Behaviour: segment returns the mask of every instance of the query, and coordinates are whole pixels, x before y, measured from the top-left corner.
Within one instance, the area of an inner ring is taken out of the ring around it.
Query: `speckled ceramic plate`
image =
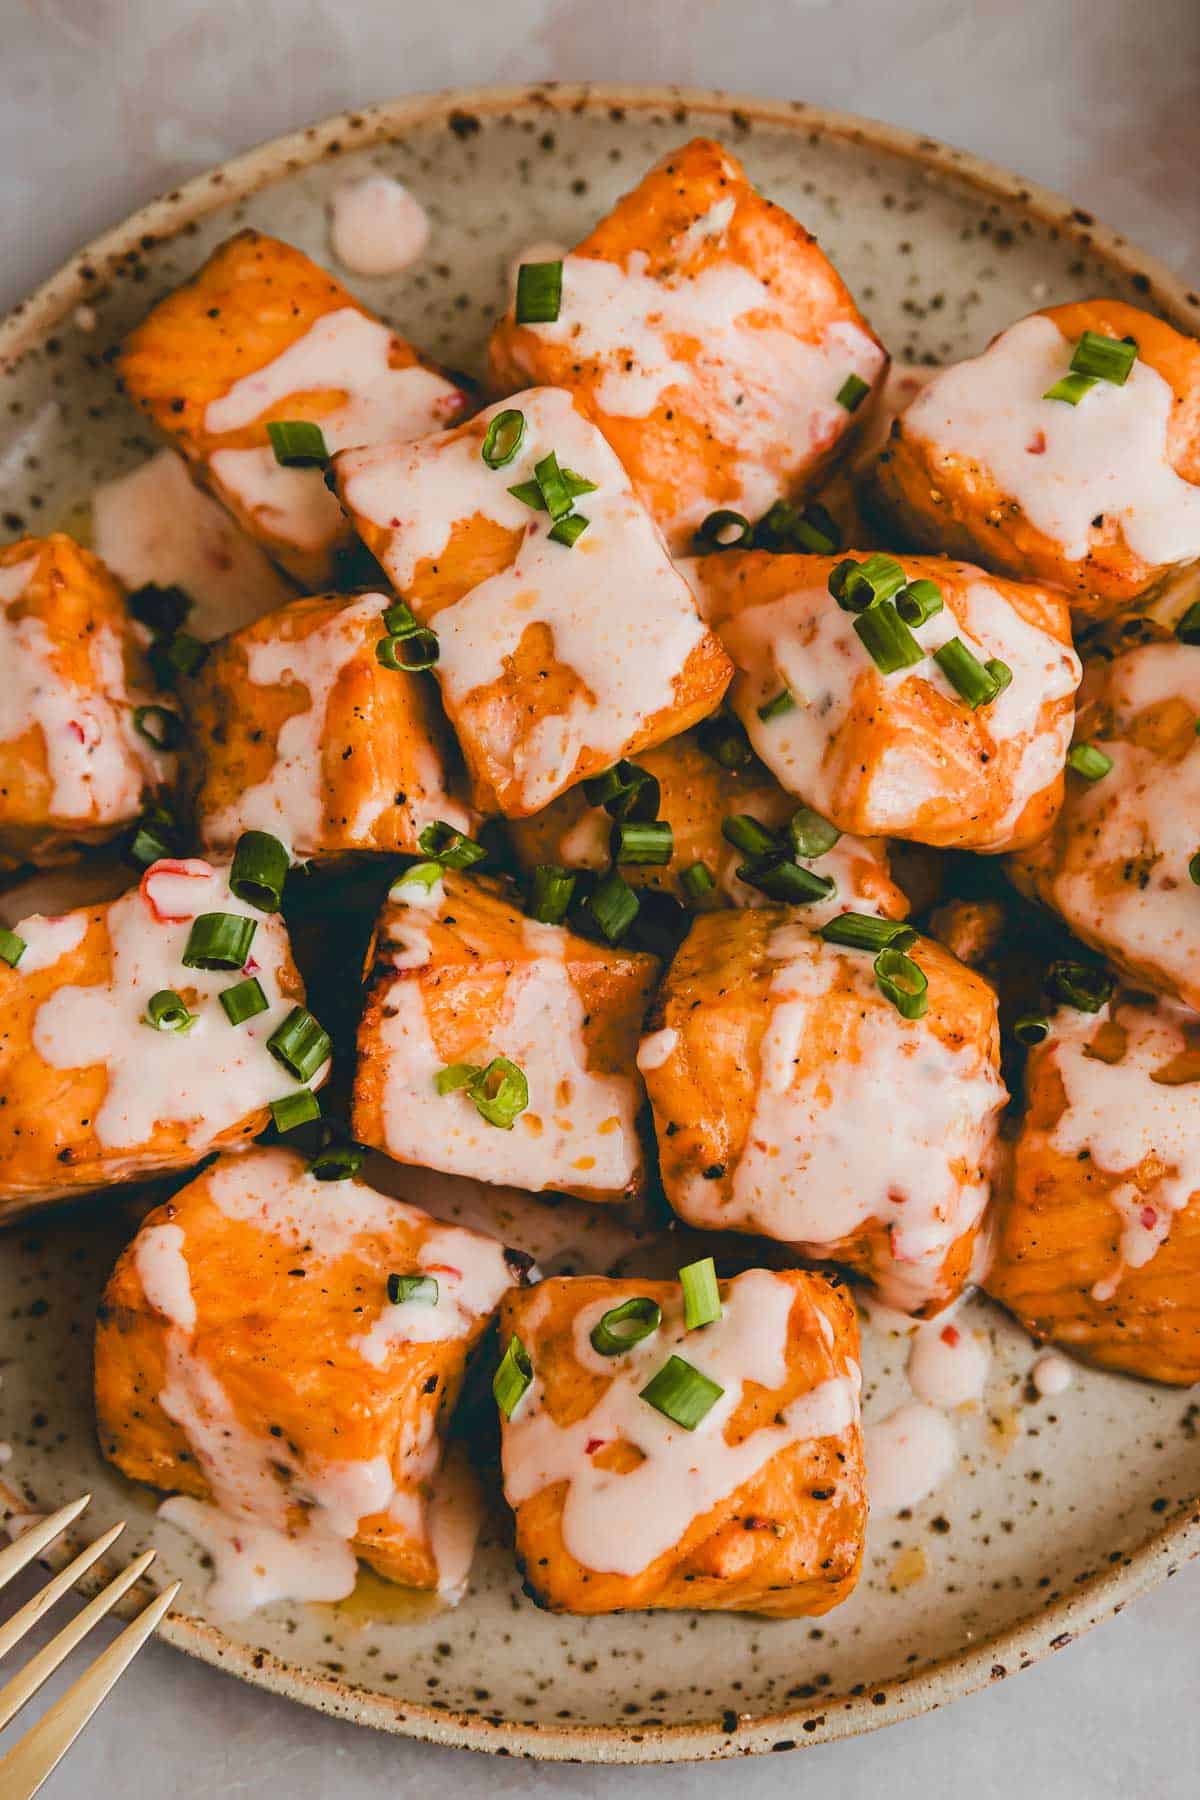
[[[340,1607],[280,1607],[226,1631],[204,1619],[204,1573],[187,1541],[154,1518],[154,1497],[121,1481],[97,1455],[89,1399],[91,1322],[101,1282],[134,1217],[123,1199],[66,1216],[46,1215],[0,1241],[0,1434],[14,1449],[4,1473],[15,1509],[47,1509],[90,1487],[92,1528],[129,1516],[128,1551],[155,1540],[162,1572],[184,1577],[184,1606],[163,1628],[168,1641],[258,1684],[360,1722],[458,1745],[538,1757],[647,1762],[781,1749],[845,1735],[910,1715],[1022,1668],[1110,1614],[1200,1548],[1200,1410],[1183,1394],[1101,1375],[1083,1375],[1061,1400],[1037,1400],[1026,1378],[1034,1352],[1022,1333],[979,1300],[961,1321],[989,1332],[996,1352],[985,1402],[956,1421],[963,1459],[951,1481],[913,1515],[873,1523],[865,1575],[852,1601],[822,1621],[773,1622],[715,1615],[647,1615],[579,1620],[545,1616],[522,1598],[497,1522],[482,1550],[472,1592],[458,1610],[429,1616],[375,1580]],[[6,534],[61,525],[86,532],[88,496],[97,482],[152,450],[139,419],[115,396],[105,354],[141,314],[239,224],[254,224],[326,257],[326,200],[349,170],[384,169],[406,181],[430,210],[434,229],[427,255],[401,278],[351,284],[437,358],[476,371],[513,254],[536,239],[573,243],[652,160],[696,130],[718,134],[747,162],[753,179],[815,230],[895,356],[937,362],[979,350],[992,332],[1040,303],[1108,292],[1156,307],[1185,329],[1200,330],[1200,298],[1068,204],[934,141],[812,108],[674,91],[556,88],[409,100],[336,119],[255,151],[155,203],[91,246],[0,327],[1,509]],[[888,1409],[903,1385],[902,1341],[869,1334],[864,1356],[869,1415]]]

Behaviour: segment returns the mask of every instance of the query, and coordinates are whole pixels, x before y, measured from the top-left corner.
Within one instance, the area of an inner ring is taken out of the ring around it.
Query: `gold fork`
[[[7,1800],[31,1800],[57,1765],[167,1611],[181,1584],[177,1581],[157,1595],[11,1750],[0,1758],[0,1794]],[[0,1732],[37,1691],[95,1624],[111,1610],[148,1568],[156,1553],[149,1549],[115,1577],[0,1690]],[[7,1654],[81,1576],[106,1552],[125,1528],[122,1520],[91,1543],[0,1627],[0,1659]],[[0,1553],[0,1589],[67,1530],[91,1502],[89,1493],[32,1526]]]

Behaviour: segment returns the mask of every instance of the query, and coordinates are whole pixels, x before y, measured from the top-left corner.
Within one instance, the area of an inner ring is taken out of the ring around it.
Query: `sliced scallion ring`
[[[267,1049],[297,1080],[308,1083],[332,1054],[332,1041],[307,1008],[296,1006],[287,1016],[267,1040]]]
[[[406,886],[419,886],[429,893],[442,878],[444,873],[443,865],[436,861],[422,861],[413,865],[393,881],[388,892],[388,900],[396,902],[404,898],[400,891]]]
[[[855,373],[851,373],[845,379],[836,396],[837,403],[853,414],[870,391],[870,385]]]
[[[736,873],[739,880],[781,904],[805,905],[832,898],[837,890],[833,878],[819,875],[814,871],[791,860],[788,854],[778,851],[775,855],[738,866]]]
[[[547,535],[550,540],[571,548],[588,527],[590,520],[583,514],[573,512],[558,519],[551,527]]]
[[[724,1393],[724,1389],[679,1356],[673,1354],[640,1391],[639,1397],[675,1423],[689,1431],[695,1430]]]
[[[552,323],[558,319],[561,305],[563,263],[559,260],[544,262],[521,264],[518,271],[514,313],[516,324]]]
[[[680,1268],[679,1277],[683,1296],[685,1328],[690,1331],[712,1323],[722,1317],[722,1306],[714,1259],[710,1256]]]
[[[178,1033],[187,1031],[193,1023],[195,1018],[177,992],[168,988],[154,993],[146,1005],[145,1022],[158,1031],[168,1033]]]
[[[492,1391],[498,1407],[506,1419],[511,1420],[516,1409],[533,1380],[533,1363],[520,1338],[514,1333],[510,1337],[493,1380]]]
[[[928,979],[919,965],[899,949],[888,947],[879,951],[873,966],[877,983],[880,989],[905,1020],[914,1021],[924,1016],[928,1006]]]
[[[387,1280],[387,1298],[392,1305],[415,1303],[435,1306],[439,1303],[440,1291],[436,1278],[422,1274],[407,1274],[389,1273]]]
[[[1050,1033],[1050,1020],[1044,1012],[1028,1012],[1019,1016],[1013,1023],[1012,1032],[1017,1041],[1028,1047],[1032,1047],[1044,1041]]]
[[[605,1312],[590,1333],[590,1342],[596,1353],[607,1358],[623,1354],[652,1335],[661,1325],[661,1306],[649,1296],[634,1296]]]
[[[1102,779],[1112,770],[1113,764],[1112,758],[1096,746],[1087,742],[1080,742],[1073,745],[1067,755],[1067,765],[1091,784]]]
[[[485,859],[487,853],[484,847],[444,820],[437,820],[424,827],[418,837],[418,846],[425,856],[435,860],[444,867],[459,870],[467,868]]]
[[[419,628],[402,636],[385,636],[376,641],[376,659],[383,668],[398,672],[423,672],[435,666],[440,658],[440,644],[435,632],[428,628]]]
[[[726,841],[751,858],[763,858],[779,853],[781,846],[779,837],[753,816],[746,814],[737,814],[726,817],[721,824],[721,832]]]
[[[854,629],[881,674],[890,674],[916,665],[925,659],[926,652],[900,617],[893,603],[887,600],[871,606],[854,619]]]
[[[435,1088],[439,1096],[444,1096],[471,1086],[480,1077],[481,1069],[479,1065],[464,1063],[458,1063],[444,1066],[435,1076]]]
[[[228,879],[230,890],[237,898],[263,912],[272,913],[279,909],[290,862],[288,850],[280,840],[271,834],[258,830],[248,830],[239,837]]]
[[[738,548],[749,548],[754,541],[755,529],[744,516],[734,510],[720,509],[706,516],[696,533],[696,546],[699,551],[719,551]]]
[[[618,943],[636,920],[640,904],[637,895],[616,869],[611,869],[598,883],[587,901],[587,910],[604,937],[611,943]]]
[[[801,548],[811,553],[821,555],[832,555],[839,549],[841,542],[841,533],[830,513],[818,503],[810,502],[799,515],[792,528],[791,535]]]
[[[219,1000],[231,1025],[238,1026],[268,1009],[268,1002],[262,987],[256,977],[248,977],[231,987],[220,992]]]
[[[654,820],[657,816],[661,798],[660,786],[656,778],[640,766],[626,759],[622,759],[601,775],[583,782],[584,795],[590,806],[603,806],[614,819]]]
[[[576,875],[558,864],[536,865],[532,873],[528,909],[529,915],[537,921],[547,925],[561,924],[566,916],[576,884]]]
[[[555,452],[551,451],[535,465],[534,473],[541,493],[543,505],[553,520],[559,520],[571,511],[573,499],[560,469]]]
[[[801,806],[792,814],[787,827],[787,835],[795,855],[805,860],[816,860],[828,853],[839,841],[841,833],[831,822],[808,806]]]
[[[851,911],[838,915],[820,928],[819,935],[827,942],[841,946],[872,951],[878,951],[888,947],[904,951],[916,941],[917,932],[906,923]]]
[[[995,697],[1010,685],[1013,679],[1012,669],[1002,659],[992,658],[986,661],[983,666],[988,675],[992,678],[995,684]]]
[[[1053,384],[1043,395],[1043,399],[1064,402],[1076,407],[1096,384],[1095,378],[1077,373],[1069,373]]]
[[[903,621],[911,627],[918,627],[944,609],[943,593],[937,583],[929,579],[922,578],[909,583],[895,595],[896,609]]]
[[[395,599],[382,613],[384,627],[389,636],[404,638],[414,635],[420,628],[419,624],[407,603],[401,599]]]
[[[178,713],[159,705],[153,704],[136,707],[133,711],[133,723],[136,731],[156,749],[164,752],[176,749],[183,740],[183,723]]]
[[[788,713],[795,708],[796,702],[790,691],[785,687],[770,699],[759,706],[756,711],[761,722],[768,722]]]
[[[753,752],[741,723],[725,714],[707,720],[700,726],[699,737],[702,750],[721,767],[729,771],[737,771],[747,768],[753,759]]]
[[[699,901],[712,892],[715,886],[714,878],[704,862],[697,861],[682,871],[680,875],[680,883],[687,897],[693,901]]]
[[[481,446],[481,457],[487,468],[496,469],[506,466],[514,460],[521,448],[525,436],[526,422],[524,413],[515,408],[506,408],[493,417],[489,424]]]
[[[277,1132],[283,1134],[320,1117],[320,1104],[316,1096],[307,1087],[269,1103],[272,1119]]]
[[[831,571],[828,582],[829,591],[844,611],[861,613],[890,599],[906,585],[907,579],[904,569],[896,559],[884,553],[875,552],[860,562],[852,558],[843,559]]]
[[[1048,989],[1057,999],[1077,1010],[1093,1014],[1099,1011],[1110,1001],[1114,988],[1114,981],[1101,968],[1065,959],[1054,962],[1049,969],[1047,979]]]
[[[364,1149],[356,1144],[334,1142],[323,1147],[309,1160],[308,1173],[320,1181],[339,1181],[351,1178],[360,1171],[365,1155]]]
[[[311,421],[297,420],[293,421],[272,421],[267,424],[267,433],[277,463],[286,467],[318,467],[327,464],[330,456],[321,428]]]
[[[610,836],[611,858],[617,864],[648,866],[661,866],[670,863],[674,851],[673,832],[669,821],[659,819],[654,821],[618,820],[614,822]]]
[[[1120,339],[1085,329],[1075,347],[1070,364],[1071,371],[1077,375],[1103,380],[1118,386],[1124,385],[1138,356],[1138,346],[1133,338]]]
[[[13,968],[17,967],[27,947],[27,942],[16,933],[5,927],[0,927],[0,960]]]
[[[933,652],[933,658],[954,689],[973,711],[992,702],[999,691],[999,684],[996,678],[976,657],[962,639],[956,635]]]
[[[1189,859],[1188,866],[1189,876],[1194,885],[1200,886],[1200,849]],[[4,954],[2,948],[0,948],[0,955]]]
[[[486,1122],[500,1129],[509,1130],[513,1128],[516,1118],[528,1108],[529,1090],[526,1076],[519,1065],[502,1056],[494,1058],[479,1074],[470,1087],[470,1095],[476,1109]]]
[[[212,971],[241,969],[246,962],[257,928],[257,921],[241,914],[202,913],[193,920],[181,961],[185,967]]]

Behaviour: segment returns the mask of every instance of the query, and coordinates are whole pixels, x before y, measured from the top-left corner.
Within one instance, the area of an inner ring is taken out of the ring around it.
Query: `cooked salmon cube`
[[[520,323],[515,300],[492,334],[490,353],[492,384],[500,393],[535,383],[566,387],[578,394],[609,440],[675,552],[687,548],[695,531],[714,510],[732,510],[754,521],[779,497],[810,493],[867,415],[887,367],[887,355],[814,238],[782,209],[759,195],[736,158],[712,140],[696,139],[658,163],[561,265],[561,297],[555,318]]]
[[[191,1166],[217,1148],[251,1139],[271,1122],[270,1104],[303,1094],[323,1079],[329,1048],[318,1027],[303,1014],[304,993],[284,924],[230,893],[228,869],[192,858],[160,861],[147,868],[139,885],[107,904],[18,921],[0,947],[0,1220],[13,1217],[48,1199]],[[283,1049],[303,1026],[304,1060],[322,1050],[319,1065],[298,1075],[269,1043],[290,1020]],[[259,1009],[234,1025],[222,996],[257,981]],[[196,955],[211,963],[242,959],[237,966],[197,967]]]
[[[1200,1334],[1195,1301],[1200,1290],[1200,1019],[1174,1001],[1120,989],[1095,1013],[1062,1006],[1053,1014],[1049,1036],[1028,1054],[1025,1107],[1010,1171],[996,1205],[994,1255],[984,1286],[1034,1334],[1102,1367],[1185,1387],[1200,1380]]]
[[[996,995],[988,983],[928,938],[906,944],[904,981],[915,988],[926,981],[924,1014],[904,1017],[877,977],[874,951],[829,942],[811,931],[794,908],[710,913],[697,918],[664,979],[638,1056],[654,1114],[663,1184],[673,1209],[692,1226],[761,1234],[866,1275],[887,1304],[919,1317],[938,1313],[964,1289],[988,1198],[998,1116],[1007,1096],[999,1073]]]
[[[195,472],[282,567],[309,591],[353,585],[337,553],[353,548],[353,536],[318,467],[277,462],[267,429],[271,422],[305,422],[318,427],[326,450],[414,437],[460,419],[468,408],[467,396],[302,252],[262,233],[246,229],[219,247],[192,279],[160,301],[125,343],[118,368],[123,390],[188,459]]]
[[[731,675],[729,660],[698,616],[694,598],[611,448],[567,391],[539,387],[451,432],[409,443],[341,453],[334,462],[339,493],[356,526],[421,624],[435,630],[441,648],[436,669],[447,711],[467,761],[479,810],[519,818],[535,813],[566,788],[674,735],[716,709]]]
[[[638,1126],[644,1095],[634,1063],[642,1022],[660,967],[654,956],[591,943],[564,927],[536,924],[501,894],[451,871],[427,887],[414,876],[395,883],[379,922],[369,967],[354,1089],[353,1124],[356,1137],[398,1160],[536,1192],[552,1190],[595,1201],[620,1201],[642,1193],[646,1173]],[[508,1068],[510,1081],[496,1102],[488,1097]]]
[[[780,782],[848,833],[895,836],[939,847],[994,852],[1033,843],[1049,829],[1061,802],[1080,666],[1072,647],[1066,601],[1045,589],[1004,581],[973,566],[933,557],[825,557],[729,551],[701,558],[693,567],[703,609],[738,668],[729,697],[759,756]],[[832,592],[851,580],[868,583],[857,567],[898,592],[862,612],[846,610]],[[910,628],[900,610],[934,608]],[[887,627],[891,633],[878,652],[872,632]]]
[[[176,761],[169,749],[180,734],[174,708],[156,692],[121,589],[103,564],[63,533],[40,539],[26,537],[0,549],[0,869],[69,860],[82,845],[104,842],[135,821],[145,802],[173,781]]]
[[[672,826],[671,855],[665,865],[622,863],[621,872],[630,885],[661,891],[698,908],[768,905],[767,894],[738,876],[754,859],[723,834],[722,826],[748,818],[763,826],[792,855],[787,827],[798,811],[796,799],[785,792],[751,752],[734,721],[712,721],[712,729],[693,730],[639,755],[636,765],[658,784],[657,816]],[[816,926],[836,912],[858,906],[900,919],[908,912],[908,901],[890,877],[887,847],[882,841],[839,836],[825,821],[811,819],[805,811],[813,854],[798,853],[794,858],[822,880],[834,882],[826,898],[815,898],[804,915]],[[613,820],[602,805],[590,805],[583,789],[576,786],[534,817],[510,823],[509,834],[522,867],[529,872],[541,864],[602,871],[610,866]],[[728,768],[721,758],[738,760]]]
[[[719,1284],[720,1317],[694,1330],[685,1328],[681,1287],[673,1281],[557,1276],[526,1292],[510,1290],[501,1308],[500,1343],[525,1352],[530,1381],[514,1402],[499,1375],[504,1492],[515,1515],[517,1559],[531,1597],[548,1610],[580,1614],[656,1609],[745,1611],[783,1617],[823,1614],[849,1596],[860,1571],[867,1508],[859,1411],[858,1328],[853,1306],[841,1290],[809,1272],[752,1269]],[[601,1322],[629,1303],[644,1335],[628,1349]]]
[[[296,600],[223,640],[210,654],[188,696],[199,774],[194,806],[201,840],[210,850],[232,849],[243,830],[259,829],[277,836],[301,859],[349,851],[417,851],[421,829],[440,818],[469,833],[474,820],[453,793],[453,746],[429,677],[381,665],[376,650],[387,634],[382,615],[392,598],[376,592],[350,599],[334,595]]]
[[[159,1514],[197,1539],[214,1560],[213,1611],[233,1617],[280,1598],[333,1601],[354,1588],[358,1557],[391,1581],[453,1595],[466,1581],[473,1532],[448,1530],[452,1507],[472,1504],[468,1473],[443,1463],[447,1427],[459,1394],[468,1356],[526,1261],[475,1230],[441,1224],[414,1206],[383,1196],[363,1180],[321,1181],[294,1152],[276,1148],[223,1157],[148,1216],[115,1267],[99,1309],[95,1356],[96,1409],[101,1449],[123,1474],[171,1493]]]
[[[874,473],[877,497],[907,540],[921,547],[975,560],[1003,575],[1066,589],[1076,619],[1085,623],[1121,612],[1200,556],[1200,343],[1134,306],[1106,299],[1045,308],[1001,332],[980,356],[942,370],[899,418]],[[1112,369],[1114,378],[1087,379],[1069,381],[1073,363]],[[1131,340],[1135,355],[1125,371]]]
[[[1198,900],[1190,865],[1200,845],[1200,739],[1200,648],[1174,640],[1146,645],[1109,660],[1090,661],[1080,696],[1075,755],[1079,764],[1068,772],[1066,799],[1051,834],[1007,864],[1018,887],[1060,914],[1074,933],[1123,969],[1133,983],[1171,994],[1200,1011]]]

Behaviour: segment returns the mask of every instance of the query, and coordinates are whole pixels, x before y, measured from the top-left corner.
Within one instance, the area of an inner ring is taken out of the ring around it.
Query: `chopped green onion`
[[[387,584],[386,574],[378,560],[360,539],[351,543],[335,547],[332,555],[334,591],[343,594],[355,589],[376,589]]]
[[[419,628],[402,636],[390,635],[379,639],[376,644],[376,658],[381,666],[395,672],[423,672],[433,667],[439,661],[440,645],[436,633],[428,628]]]
[[[277,1131],[284,1134],[320,1116],[320,1104],[316,1096],[307,1087],[297,1092],[271,1102],[270,1107],[273,1122]]]
[[[1089,782],[1093,783],[1100,780],[1110,772],[1113,766],[1112,758],[1092,743],[1080,742],[1073,745],[1068,753],[1066,760],[1069,767]]]
[[[712,874],[704,863],[698,861],[683,870],[680,875],[680,883],[687,897],[694,901],[698,901],[714,890],[715,883]]]
[[[741,723],[727,715],[717,715],[704,721],[699,730],[701,749],[722,768],[734,772],[747,768],[753,759],[753,752]]]
[[[488,426],[481,448],[482,461],[492,470],[506,466],[515,459],[524,441],[526,426],[525,415],[518,409],[506,408],[493,417]]]
[[[790,549],[792,538],[800,517],[798,510],[792,503],[781,498],[775,501],[754,526],[753,546],[774,553],[779,553]]]
[[[558,319],[561,303],[563,263],[559,260],[521,264],[518,271],[515,305],[515,323],[520,324],[552,323]]]
[[[237,914],[219,913],[205,913],[196,917],[192,923],[182,960],[185,967],[207,970],[241,969],[246,962],[257,928],[257,921]]]
[[[418,846],[425,855],[447,868],[462,870],[472,866],[485,858],[487,853],[483,847],[444,820],[437,820],[423,828],[418,837]]]
[[[796,856],[806,860],[816,860],[829,852],[839,841],[841,833],[831,822],[808,806],[801,806],[792,814],[787,827],[787,835]]]
[[[581,514],[574,512],[557,520],[551,527],[547,535],[550,540],[571,548],[587,528],[590,522],[588,518]]]
[[[646,821],[621,820],[614,822],[611,834],[611,856],[614,863],[633,865],[665,865],[669,863],[674,852],[673,833],[670,823],[664,820]]]
[[[655,777],[635,763],[623,759],[601,775],[583,783],[585,797],[591,806],[603,806],[614,819],[654,820],[657,816],[661,798],[660,785]]]
[[[449,1094],[470,1087],[479,1077],[482,1071],[478,1065],[463,1063],[456,1063],[442,1068],[435,1076],[435,1087],[438,1094],[443,1097]]]
[[[387,1280],[387,1297],[392,1306],[413,1302],[435,1306],[439,1303],[439,1284],[435,1278],[427,1275],[389,1273]]]
[[[1175,634],[1178,640],[1189,645],[1200,645],[1200,600],[1196,600],[1188,607],[1175,626]]]
[[[263,989],[256,977],[249,977],[229,988],[221,991],[219,995],[220,1002],[231,1025],[237,1026],[268,1009],[268,1002]]]
[[[605,1312],[590,1333],[590,1344],[600,1356],[611,1357],[623,1354],[653,1334],[661,1325],[661,1309],[658,1303],[648,1296],[634,1296]]]
[[[195,675],[209,655],[211,647],[187,632],[179,631],[164,645],[155,646],[150,655],[150,661],[161,684],[170,686],[178,676],[191,677]]]
[[[348,1143],[331,1143],[318,1151],[311,1159],[308,1166],[308,1173],[319,1181],[339,1181],[350,1178],[357,1174],[363,1164],[365,1152],[359,1145]]]
[[[1013,678],[1012,670],[1005,662],[997,658],[987,659],[983,666],[986,671],[992,678],[996,684],[996,696],[1011,685]]]
[[[777,852],[774,856],[739,865],[736,871],[737,878],[778,903],[804,905],[832,897],[836,892],[836,885],[832,877],[824,877],[793,861],[785,853]]]
[[[243,833],[238,841],[228,879],[230,891],[239,899],[261,911],[271,913],[279,909],[290,862],[289,854],[283,843],[271,834],[258,830],[250,830]]]
[[[1064,402],[1076,407],[1096,384],[1094,378],[1076,373],[1070,373],[1053,384],[1043,395],[1043,399]]]
[[[933,652],[934,659],[954,689],[973,711],[992,702],[999,692],[999,682],[975,656],[962,639],[956,635]]]
[[[1070,960],[1059,960],[1050,965],[1047,978],[1047,986],[1055,998],[1077,1010],[1092,1013],[1098,1012],[1111,998],[1114,986],[1112,979],[1100,968]]]
[[[147,809],[137,824],[125,854],[128,860],[140,867],[147,867],[159,860],[174,855],[176,847],[177,822],[169,809],[160,804]]]
[[[707,516],[696,533],[696,546],[699,551],[710,550],[718,551],[737,548],[749,548],[754,541],[755,529],[745,517],[736,511],[721,508]]]
[[[679,1269],[679,1278],[683,1295],[685,1328],[690,1331],[714,1322],[722,1317],[722,1306],[713,1257],[709,1256]]]
[[[1028,1012],[1019,1016],[1013,1023],[1013,1034],[1020,1043],[1031,1048],[1045,1040],[1050,1031],[1050,1021],[1046,1014],[1038,1012]]]
[[[758,717],[763,722],[768,722],[793,710],[797,704],[790,691],[785,687],[771,699],[757,708]]]
[[[853,414],[870,390],[870,385],[854,372],[847,376],[836,396],[837,403]]]
[[[639,910],[630,934],[629,942],[633,948],[669,962],[690,929],[691,917],[683,905],[670,894],[654,888],[646,888],[639,894]]]
[[[442,863],[434,861],[425,861],[414,864],[393,881],[388,891],[388,900],[398,902],[402,897],[398,890],[407,885],[422,886],[428,893],[442,879],[444,871]]]
[[[1200,886],[1200,851],[1196,851],[1189,860],[1188,868],[1191,881],[1196,885]],[[0,954],[2,954],[2,948],[0,948]]]
[[[511,1419],[517,1407],[533,1380],[533,1367],[531,1359],[521,1340],[516,1334],[512,1333],[493,1379],[492,1390],[497,1404],[506,1419]]]
[[[894,596],[896,609],[903,621],[911,627],[918,627],[943,609],[944,603],[942,591],[935,581],[922,578],[908,584]]]
[[[535,465],[534,473],[542,496],[543,504],[553,520],[558,520],[571,512],[572,498],[558,464],[556,455],[552,450]]]
[[[924,661],[926,653],[899,615],[891,601],[883,601],[860,614],[854,621],[854,630],[882,673],[891,674]]]
[[[158,636],[169,637],[181,627],[194,603],[182,587],[175,585],[163,586],[148,582],[130,593],[127,604],[132,616]]]
[[[157,1031],[174,1033],[187,1031],[194,1021],[194,1016],[188,1009],[179,994],[175,990],[165,989],[152,994],[146,1008],[145,1021]]]
[[[1076,345],[1070,364],[1072,372],[1081,376],[1104,380],[1119,387],[1124,385],[1138,356],[1138,346],[1132,338],[1118,339],[1086,329]]]
[[[529,1096],[527,1078],[519,1065],[504,1057],[496,1057],[482,1071],[470,1089],[471,1098],[479,1114],[494,1127],[507,1130],[512,1129],[516,1118],[528,1108]]]
[[[145,705],[134,708],[133,723],[136,731],[156,749],[168,752],[178,747],[183,737],[183,723],[178,713],[159,705]]]
[[[390,636],[402,638],[414,635],[420,628],[417,620],[406,602],[401,599],[396,599],[383,610],[382,617],[385,630]]]
[[[534,510],[545,510],[540,487],[536,480],[528,479],[508,487],[507,491],[524,504]]]
[[[331,1039],[306,1007],[296,1006],[287,1016],[267,1041],[267,1049],[299,1081],[308,1082],[327,1061],[332,1051]]]
[[[830,514],[819,503],[812,502],[803,509],[792,529],[792,535],[802,548],[814,554],[829,555],[837,552],[841,542],[840,530]]]
[[[919,965],[899,949],[889,947],[880,950],[873,964],[877,985],[905,1020],[914,1021],[924,1016],[928,1006],[928,979]]]
[[[612,869],[598,882],[587,903],[589,914],[608,942],[616,944],[625,935],[637,916],[639,908],[639,898],[617,870]]]
[[[286,467],[318,467],[328,463],[330,455],[321,428],[310,421],[270,421],[266,429],[277,463]]]
[[[510,486],[507,491],[533,510],[546,510],[541,487],[537,480],[531,479]],[[560,472],[563,484],[569,496],[573,499],[583,494],[597,491],[598,484],[567,468],[562,468]]]
[[[16,968],[27,947],[26,941],[14,932],[4,927],[0,927],[0,960],[12,967]]]
[[[570,469],[564,467],[561,471],[563,482],[572,498],[588,493],[597,491],[599,484],[585,477]]]
[[[691,1431],[696,1428],[724,1393],[724,1389],[681,1358],[673,1354],[639,1393],[639,1397],[684,1429]]]
[[[861,613],[888,600],[906,586],[907,577],[900,563],[893,557],[877,551],[859,563],[852,558],[845,558],[834,567],[829,576],[828,589],[843,610]]]
[[[561,924],[566,916],[576,884],[576,875],[558,864],[536,865],[532,873],[528,912],[538,922],[550,925]]]
[[[721,835],[734,847],[752,858],[760,858],[778,854],[781,848],[778,836],[749,814],[739,814],[726,817],[721,824]]]
[[[851,911],[840,914],[820,928],[819,935],[827,942],[842,946],[872,951],[878,951],[888,947],[904,951],[916,941],[917,934],[913,927],[902,921],[884,919],[871,915]]]

